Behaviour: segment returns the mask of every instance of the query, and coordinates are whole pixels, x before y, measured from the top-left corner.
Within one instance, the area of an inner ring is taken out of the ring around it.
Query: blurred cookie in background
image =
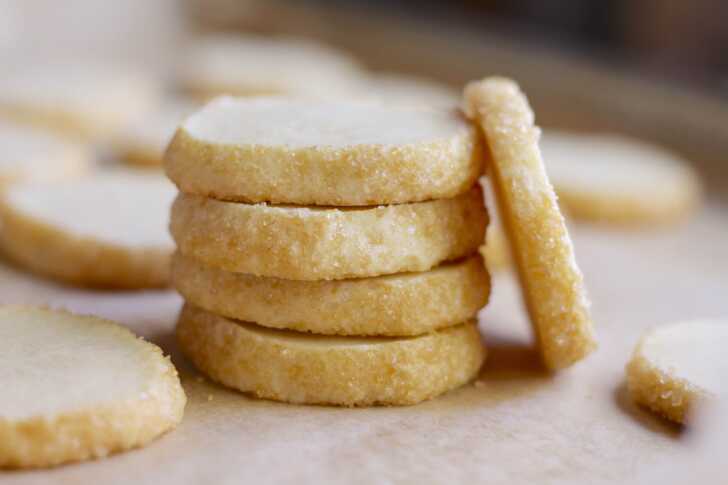
[[[637,225],[675,222],[690,214],[700,205],[702,190],[700,179],[689,163],[666,149],[638,140],[615,134],[582,134],[548,131],[543,134],[540,144],[549,176],[558,194],[560,203],[576,219],[608,223]]]
[[[447,85],[433,80],[400,74],[381,74],[371,78],[366,87],[366,96],[387,103],[422,106],[428,106],[440,108],[450,108],[458,106],[460,102],[460,95],[458,91],[454,90]]]
[[[200,100],[206,100],[219,95],[247,96],[270,95],[290,95],[320,97],[328,97],[348,94],[359,91],[362,82],[363,72],[357,61],[345,53],[313,41],[289,37],[268,37],[245,35],[219,35],[194,39],[182,59],[178,74],[178,85],[184,93]]]
[[[28,63],[23,67],[12,70],[0,79],[0,115],[31,124],[48,128],[86,140],[96,141],[105,139],[121,127],[144,116],[158,103],[160,88],[155,79],[131,68],[117,64],[79,63],[36,64]]]
[[[159,108],[142,119],[128,124],[121,129],[112,142],[113,151],[120,160],[127,164],[138,167],[161,167],[163,154],[174,133],[185,117],[192,113],[199,105],[189,100],[176,99],[164,102]]]
[[[90,149],[84,145],[44,130],[0,119],[0,187],[16,182],[33,181],[54,181],[79,176],[89,171],[93,164],[93,155]]]

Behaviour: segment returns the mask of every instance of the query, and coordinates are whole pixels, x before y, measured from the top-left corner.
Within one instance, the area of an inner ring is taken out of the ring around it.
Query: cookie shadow
[[[618,408],[633,421],[637,423],[641,426],[653,432],[661,434],[671,439],[680,439],[684,433],[684,426],[661,417],[634,402],[630,396],[625,382],[623,380],[614,390],[613,395],[614,401]]]

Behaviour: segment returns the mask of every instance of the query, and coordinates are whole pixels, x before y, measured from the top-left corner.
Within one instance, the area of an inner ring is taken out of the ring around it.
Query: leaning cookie
[[[553,370],[565,368],[584,358],[596,348],[588,302],[581,272],[576,263],[572,243],[544,168],[538,146],[539,130],[534,125],[534,116],[526,98],[514,81],[502,78],[487,78],[482,81],[470,83],[465,89],[465,101],[468,114],[480,124],[487,140],[491,156],[490,173],[503,222],[517,267],[524,297],[546,366]]]
[[[181,313],[177,329],[178,340],[184,353],[210,378],[227,386],[265,398],[294,403],[329,404],[349,406],[386,405],[410,405],[429,399],[465,384],[476,376],[486,354],[475,322],[471,321],[417,337],[392,338],[378,337],[344,337],[322,336],[265,328],[249,323],[231,320],[186,304]]]
[[[728,394],[728,386],[725,379],[728,374],[728,356],[725,351],[728,341],[728,321],[692,321],[658,327],[645,334],[640,341],[626,369],[628,389],[632,397],[636,402],[669,419],[681,423],[689,421],[696,406],[702,399]]]
[[[5,390],[0,401],[0,467],[20,468],[53,466],[64,463],[95,458],[145,445],[176,426],[181,421],[186,399],[175,368],[156,346],[140,339],[119,325],[95,317],[74,315],[63,312],[20,306],[0,306],[0,379]]]
[[[112,172],[52,184],[26,183],[13,185],[0,195],[0,248],[10,259],[36,273],[81,286],[135,289],[166,286],[168,282],[170,257],[175,247],[166,230],[169,207],[174,197],[174,186],[160,176]]]
[[[618,135],[602,134],[587,135],[573,133],[545,132],[540,144],[550,178],[559,196],[559,200],[574,218],[618,224],[666,223],[676,221],[693,212],[700,204],[702,191],[699,177],[688,163],[665,149],[644,142]]]
[[[455,198],[407,204],[360,208],[293,207],[227,202],[181,193],[172,206],[170,230],[180,252],[209,266],[233,272],[295,280],[324,280],[374,276],[411,271],[425,271],[444,261],[457,259],[475,252],[482,243],[488,219],[479,186]]]
[[[173,259],[172,272],[172,283],[187,301],[216,314],[239,320],[251,321],[263,326],[320,334],[408,336],[421,334],[460,323],[475,316],[487,302],[490,290],[489,276],[480,257],[476,255],[456,262],[443,264],[425,272],[405,273],[377,277],[326,281],[300,281],[252,276],[247,274],[227,272],[210,267],[177,253]]]
[[[89,148],[82,144],[74,142],[50,132],[25,125],[0,120],[0,187],[16,182],[39,181],[44,181],[48,182],[77,177],[90,171],[92,164],[92,154]]]
[[[307,205],[352,206],[403,203],[453,197],[467,191],[482,174],[484,156],[482,140],[476,129],[454,110],[432,110],[424,108],[386,106],[381,104],[350,101],[317,101],[280,98],[259,98],[247,99],[219,98],[186,120],[176,133],[165,155],[165,170],[182,192],[226,200]]]

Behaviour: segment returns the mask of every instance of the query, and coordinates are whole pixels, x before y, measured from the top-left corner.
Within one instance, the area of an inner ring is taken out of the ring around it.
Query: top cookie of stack
[[[188,302],[179,320],[178,335],[183,350],[203,372],[221,383],[265,397],[293,402],[353,405],[417,403],[465,383],[476,375],[485,355],[473,318],[487,301],[491,285],[478,253],[488,220],[477,180],[483,169],[484,147],[480,134],[460,113],[339,100],[331,101],[276,98],[218,98],[187,119],[173,137],[165,157],[166,172],[182,191],[172,208],[171,231],[179,249],[173,267],[173,283]]]

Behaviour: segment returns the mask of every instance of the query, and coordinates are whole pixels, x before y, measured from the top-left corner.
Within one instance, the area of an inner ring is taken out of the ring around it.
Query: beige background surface
[[[182,426],[146,448],[93,462],[34,472],[0,472],[0,484],[63,483],[317,483],[330,482],[373,483],[599,483],[600,479],[616,483],[687,483],[719,483],[727,468],[723,459],[704,452],[682,431],[632,406],[622,387],[624,366],[639,335],[650,326],[688,318],[728,316],[728,218],[724,208],[709,205],[696,219],[680,227],[638,232],[579,226],[574,231],[579,260],[590,284],[601,349],[583,363],[553,378],[540,373],[514,281],[507,273],[495,277],[493,302],[481,315],[481,329],[490,348],[490,357],[476,383],[432,401],[409,408],[348,409],[295,406],[256,400],[209,383],[197,375],[177,352],[172,333],[180,298],[171,292],[117,293],[68,289],[28,276],[6,265],[0,266],[0,302],[41,303],[116,319],[165,348],[181,371],[189,400]],[[724,434],[711,425],[708,430],[722,443]]]

